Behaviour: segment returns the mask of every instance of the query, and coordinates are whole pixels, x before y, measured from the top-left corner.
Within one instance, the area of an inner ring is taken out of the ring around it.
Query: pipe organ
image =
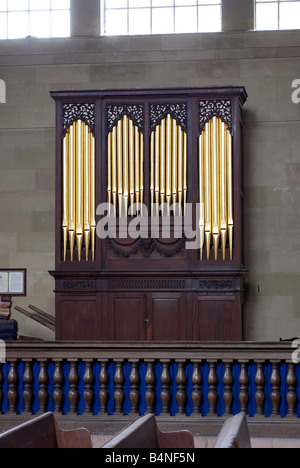
[[[200,213],[199,225],[200,229],[200,239],[201,259],[203,259],[203,245],[206,245],[207,260],[210,259],[210,248],[212,240],[215,260],[218,260],[218,252],[220,241],[221,243],[223,261],[226,259],[227,237],[228,239],[230,255],[230,261],[233,257],[233,186],[232,173],[233,169],[232,162],[232,137],[226,124],[219,118],[214,116],[210,121],[206,123],[203,131],[199,138],[199,191]]]
[[[171,204],[174,207],[178,206],[178,211],[181,212],[183,206],[185,206],[187,201],[187,134],[169,113],[155,129],[151,134],[151,141],[150,148],[151,156],[150,179],[151,205],[151,213],[157,215],[161,204],[163,216],[165,205],[167,214],[170,215]]]
[[[63,140],[62,151],[62,212],[63,250],[63,260],[67,261],[67,252],[69,249],[69,259],[73,263],[75,247],[77,251],[77,258],[80,263],[84,246],[85,249],[85,260],[89,261],[89,253],[91,250],[91,260],[95,261],[95,236],[96,232],[95,193],[95,140],[89,127],[82,120],[78,119],[69,127]]]
[[[50,273],[55,279],[56,311],[56,338],[60,340],[176,341],[234,341],[242,339],[243,276],[242,217],[243,188],[242,173],[242,108],[248,96],[243,87],[217,88],[51,92],[57,108],[56,151],[56,268]]]
[[[129,206],[131,216],[138,211],[142,211],[144,186],[144,144],[143,135],[139,130],[131,119],[124,115],[113,129],[108,135],[107,150],[107,156],[108,178],[107,182],[108,204],[113,206],[113,210],[108,213],[113,216],[121,215],[127,216]],[[136,210],[134,210],[134,204],[136,204]]]

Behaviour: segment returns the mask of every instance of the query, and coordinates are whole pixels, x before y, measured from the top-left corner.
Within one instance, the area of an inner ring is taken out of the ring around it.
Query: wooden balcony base
[[[114,435],[139,416],[149,412],[156,415],[161,429],[167,431],[188,429],[196,436],[217,436],[226,416],[243,412],[247,413],[251,437],[299,438],[299,424],[300,364],[294,363],[292,357],[294,350],[292,342],[265,343],[193,342],[178,343],[56,342],[11,342],[6,345],[6,361],[0,365],[0,430],[4,430],[28,420],[35,415],[51,411],[57,414],[59,424],[64,428],[85,427],[94,435]]]

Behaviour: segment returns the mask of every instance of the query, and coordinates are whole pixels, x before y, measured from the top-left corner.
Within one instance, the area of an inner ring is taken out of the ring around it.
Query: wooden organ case
[[[56,340],[174,341],[242,341],[243,252],[242,247],[242,108],[248,96],[242,87],[220,88],[51,92],[56,104],[57,125],[56,184],[56,270],[49,273],[55,278],[56,312]]]

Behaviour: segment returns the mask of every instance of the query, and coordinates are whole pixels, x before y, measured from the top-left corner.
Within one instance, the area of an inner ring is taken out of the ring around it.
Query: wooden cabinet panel
[[[100,340],[99,320],[98,313],[97,314],[98,306],[96,296],[85,296],[80,298],[75,296],[61,296],[60,301],[57,300],[56,313],[56,340]]]
[[[199,341],[240,341],[242,338],[242,319],[240,299],[233,296],[204,297],[202,296],[198,298],[198,337]]]
[[[146,339],[145,328],[145,302],[144,295],[136,294],[117,293],[115,294],[111,294],[109,298],[108,319],[108,327],[109,339],[120,341],[140,341]]]
[[[150,297],[150,310],[149,312],[150,322],[147,334],[148,339],[155,341],[175,341],[186,340],[186,317],[185,298],[185,294],[163,294],[153,293]]]
[[[126,340],[133,341],[149,340],[150,341],[167,341],[186,340],[186,319],[185,294],[173,293],[138,293],[134,294],[130,293],[113,293],[109,295],[108,320],[108,331],[109,339],[120,341]]]

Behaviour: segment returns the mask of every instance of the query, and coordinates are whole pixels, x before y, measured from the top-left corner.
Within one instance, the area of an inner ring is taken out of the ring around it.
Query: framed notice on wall
[[[26,296],[26,285],[27,269],[0,269],[0,295],[21,296]]]

